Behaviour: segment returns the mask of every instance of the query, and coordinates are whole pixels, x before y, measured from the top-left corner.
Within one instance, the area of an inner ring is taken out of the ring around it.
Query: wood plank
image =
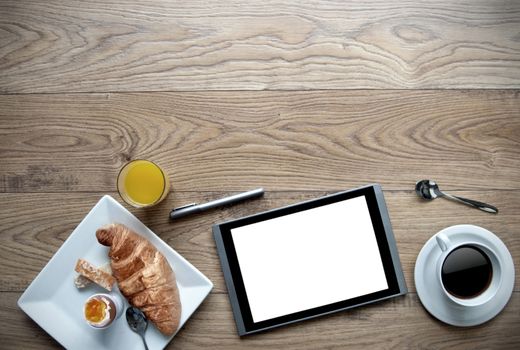
[[[504,310],[492,320],[483,325],[469,328],[458,328],[446,325],[436,320],[423,309],[416,294],[409,294],[404,297],[304,322],[263,333],[241,338],[237,334],[227,295],[211,293],[177,335],[167,349],[198,349],[202,348],[223,349],[314,349],[318,348],[335,349],[364,349],[371,348],[400,349],[466,349],[476,347],[490,349],[517,349],[520,342],[520,292],[515,292]],[[59,345],[15,306],[20,293],[5,292],[0,294],[0,316],[4,321],[0,333],[3,349],[58,349]]]
[[[0,192],[114,191],[118,169],[130,158],[148,158],[161,164],[170,175],[175,191],[236,191],[259,186],[272,190],[326,190],[353,187],[370,182],[380,182],[388,189],[409,189],[421,178],[431,178],[439,182],[443,189],[520,189],[520,97],[519,90],[461,91],[366,91],[144,93],[104,94],[0,95]]]
[[[0,93],[208,90],[263,90],[393,88],[520,88],[520,43],[518,29],[520,25],[520,2],[475,0],[470,5],[464,0],[416,1],[333,1],[319,0],[306,3],[296,0],[276,0],[253,3],[243,0],[225,1],[181,1],[159,0],[150,1],[124,0],[25,1],[5,0],[0,3]]]
[[[22,291],[28,286],[87,213],[104,193],[78,193],[44,194],[32,193],[28,194],[3,194],[0,203],[0,245],[4,248],[0,262],[2,274],[0,281],[0,291]],[[502,239],[512,254],[515,266],[520,266],[520,236],[517,231],[520,226],[520,190],[510,191],[460,191],[455,193],[465,197],[481,200],[496,205],[500,210],[499,215],[492,215],[455,203],[440,199],[430,202],[423,202],[411,191],[385,191],[386,198],[403,269],[409,290],[415,291],[413,272],[419,251],[429,238],[443,228],[457,224],[474,224],[489,229]],[[205,213],[171,222],[168,217],[169,209],[188,203],[206,201],[229,195],[229,192],[174,192],[160,205],[149,210],[128,208],[148,227],[195,266],[213,282],[215,292],[224,293],[226,289],[211,230],[212,224],[322,196],[327,192],[274,192],[268,191],[264,198],[210,211]],[[520,274],[516,273],[515,291],[520,291]],[[117,194],[111,193],[116,200],[120,200]]]

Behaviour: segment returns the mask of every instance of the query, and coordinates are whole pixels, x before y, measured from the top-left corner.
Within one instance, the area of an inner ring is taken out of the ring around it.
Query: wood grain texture
[[[320,91],[298,92],[212,92],[35,95],[0,95],[0,192],[114,191],[118,170],[127,160],[135,158],[151,159],[162,165],[170,176],[175,191],[237,191],[262,185],[269,190],[329,190],[355,187],[370,182],[380,182],[388,189],[411,189],[416,181],[423,178],[434,178],[445,190],[504,189],[520,189],[520,96],[518,91],[501,90],[479,91]]]
[[[4,194],[0,207],[0,244],[3,248],[0,268],[2,275],[0,282],[0,291],[22,291],[27,287],[91,208],[102,197],[103,193],[79,193],[33,194]],[[451,225],[469,223],[484,227],[496,233],[503,241],[511,252],[515,265],[520,267],[520,236],[517,231],[520,226],[520,191],[460,191],[454,193],[465,197],[476,199],[496,205],[500,210],[499,215],[492,215],[455,203],[441,199],[431,202],[423,202],[411,191],[385,191],[386,198],[403,269],[409,290],[415,292],[413,272],[416,260],[420,250],[427,240],[438,231]],[[148,210],[128,208],[144,223],[208,277],[214,284],[214,293],[225,293],[226,289],[211,230],[212,224],[323,196],[326,192],[307,191],[267,192],[264,198],[211,211],[171,222],[168,217],[169,210],[187,203],[208,201],[232,194],[228,192],[174,192],[159,206]],[[520,274],[517,267],[515,290],[520,292]],[[116,193],[111,193],[115,199],[120,200]]]
[[[237,337],[236,330],[227,295],[211,293],[166,349],[197,349],[206,348],[227,350],[256,349],[365,349],[369,348],[398,349],[444,349],[465,350],[473,347],[476,341],[479,349],[517,349],[520,342],[518,330],[520,326],[520,293],[515,291],[504,311],[491,321],[483,325],[469,328],[457,328],[443,324],[436,320],[423,309],[417,295],[412,293],[406,296],[372,305],[311,320],[263,333],[241,338]],[[23,349],[60,349],[59,344],[34,323],[21,311],[14,306],[20,293],[2,293],[0,300],[0,313],[3,317],[3,326],[0,330],[2,338],[2,350],[20,349],[20,337],[24,338]]]
[[[58,349],[62,347],[15,305],[18,298],[96,202],[107,192],[119,201],[114,185],[119,168],[130,159],[144,158],[156,161],[169,173],[174,189],[160,205],[147,210],[129,208],[139,219],[213,281],[215,288],[167,348],[172,349],[450,349],[520,349],[520,164],[520,2],[513,0],[365,1],[343,0],[192,1],[164,0],[4,0],[0,2],[0,260],[0,349]],[[238,338],[211,230],[212,224],[363,185],[372,181],[383,185],[409,293],[404,297],[243,338]],[[495,231],[511,252],[516,268],[514,294],[503,312],[485,325],[464,329],[447,326],[427,314],[415,291],[413,271],[419,250],[432,235],[448,225],[471,223]],[[171,208],[193,202],[203,202],[260,186],[267,190],[266,197],[170,222],[167,215]],[[445,191],[496,205],[501,213],[492,215],[441,199],[424,203],[412,192],[416,180],[434,178]]]
[[[241,0],[227,1],[178,1],[164,0],[144,1],[98,0],[76,1],[3,0],[0,5],[0,93],[208,90],[273,90],[390,88],[520,88],[520,2],[512,0],[490,1],[486,0],[396,1],[375,0],[365,1],[315,1],[280,0],[253,2]]]

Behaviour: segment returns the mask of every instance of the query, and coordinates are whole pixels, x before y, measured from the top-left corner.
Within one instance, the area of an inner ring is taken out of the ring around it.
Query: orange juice
[[[151,161],[143,160],[135,160],[126,164],[122,169],[118,178],[118,190],[122,198],[129,204],[138,207],[144,207],[156,204],[166,197],[169,189],[169,182],[167,177],[160,167]]]

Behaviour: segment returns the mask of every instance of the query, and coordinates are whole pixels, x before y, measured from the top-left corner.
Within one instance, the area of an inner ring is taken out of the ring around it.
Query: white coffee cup
[[[470,241],[459,242],[455,244],[448,236],[441,232],[436,235],[436,241],[439,247],[442,251],[441,255],[438,257],[436,269],[437,271],[437,277],[441,286],[445,296],[453,303],[461,307],[474,307],[482,305],[486,303],[495,296],[502,282],[502,270],[500,261],[494,251],[486,245],[478,242]],[[475,248],[485,254],[491,262],[492,272],[491,280],[485,289],[474,297],[464,298],[457,297],[448,291],[444,285],[442,277],[442,269],[445,261],[449,254],[455,250],[464,246],[467,247]]]

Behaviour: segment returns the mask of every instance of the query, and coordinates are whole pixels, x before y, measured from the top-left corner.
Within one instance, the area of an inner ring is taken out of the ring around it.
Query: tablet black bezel
[[[228,289],[232,298],[232,304],[240,335],[248,334],[342,310],[394,296],[404,293],[401,281],[402,275],[399,264],[395,263],[395,255],[391,252],[396,246],[389,226],[388,215],[384,206],[378,198],[377,186],[369,186],[354,190],[342,192],[308,201],[220,224],[214,226],[214,231],[221,260],[223,264]],[[366,199],[384,269],[388,287],[387,289],[361,296],[297,312],[258,322],[253,321],[248,299],[243,280],[231,233],[232,229],[275,218],[354,198],[364,196]],[[389,244],[389,234],[391,239],[392,248]]]

